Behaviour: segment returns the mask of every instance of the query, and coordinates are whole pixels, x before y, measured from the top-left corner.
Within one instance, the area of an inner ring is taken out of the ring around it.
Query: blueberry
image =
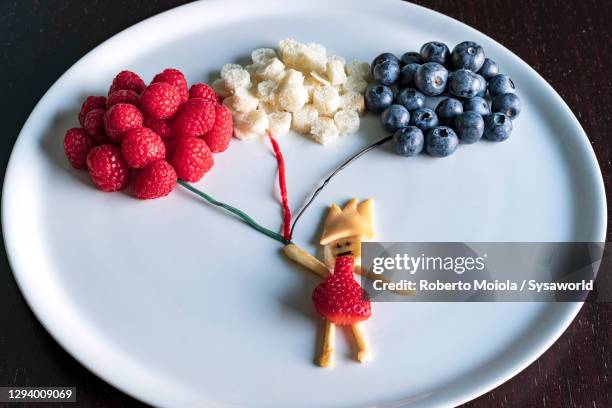
[[[485,62],[485,54],[483,48],[475,42],[470,41],[466,41],[457,45],[453,50],[451,54],[451,64],[454,69],[467,69],[477,73]]]
[[[423,63],[430,62],[436,62],[442,65],[444,65],[449,61],[450,53],[449,49],[446,44],[439,42],[432,41],[425,44],[421,47],[420,52],[421,59]]]
[[[450,127],[442,126],[441,126],[428,130],[426,137],[426,150],[428,154],[434,157],[446,157],[453,153],[456,149],[459,143],[458,138],[454,131]]]
[[[435,110],[435,114],[436,113],[440,122],[445,125],[450,126],[454,124],[454,120],[457,115],[463,113],[464,109],[462,104],[459,100],[452,98],[446,98],[441,101],[437,106]]]
[[[498,95],[506,93],[514,93],[516,89],[514,83],[511,78],[507,75],[503,74],[498,74],[489,80],[488,88],[490,96],[493,98]]]
[[[448,81],[448,87],[451,94],[455,96],[466,98],[471,98],[477,95],[481,89],[482,85],[481,81],[482,77],[467,69],[459,69],[459,70],[452,72]]]
[[[402,68],[400,72],[400,78],[399,76],[398,86],[401,88],[414,87],[414,80],[416,72],[420,66],[419,64],[415,63],[409,63]]]
[[[479,74],[476,74],[477,79],[478,77],[479,83],[479,88],[480,88],[476,95],[477,96],[482,97],[484,98],[486,94],[487,90],[487,81],[484,77]]]
[[[393,140],[393,145],[396,153],[402,156],[408,157],[417,155],[423,150],[424,144],[424,135],[421,129],[414,126],[409,126],[398,130],[394,133]]]
[[[368,110],[374,113],[381,113],[385,109],[393,104],[394,96],[393,91],[388,87],[383,85],[375,84],[371,84],[367,89],[365,95],[365,102]]]
[[[425,106],[426,97],[420,92],[412,88],[405,88],[398,93],[397,99],[397,103],[405,107],[409,111],[411,112],[417,109],[421,108]]]
[[[406,52],[401,56],[400,61],[402,67],[404,66],[412,63],[421,64],[421,57],[420,53],[416,52]]]
[[[388,53],[383,53],[379,55],[372,61],[371,66],[371,73],[373,74],[375,66],[382,62],[387,61],[393,61],[399,64],[400,64],[400,61],[394,54],[386,52]]]
[[[421,108],[414,111],[411,115],[410,121],[410,125],[416,126],[425,132],[439,125],[439,121],[437,116],[435,112],[428,108]]]
[[[465,100],[463,104],[463,112],[475,112],[482,116],[488,116],[491,112],[488,102],[484,98],[480,97],[475,97],[470,99]]]
[[[478,73],[486,79],[488,80],[498,74],[499,70],[498,66],[496,62],[488,58],[485,58],[484,62]]]
[[[493,141],[503,141],[509,138],[513,128],[512,121],[509,117],[502,113],[494,113],[487,116],[484,120],[485,124],[484,135],[488,140]]]
[[[415,84],[418,90],[429,96],[435,96],[440,94],[445,90],[448,79],[448,71],[441,64],[433,62],[428,62],[419,67],[415,75]]]
[[[521,103],[519,98],[516,94],[512,93],[506,93],[495,96],[492,101],[492,111],[496,113],[503,113],[507,115],[510,119],[514,119],[520,114],[521,110]]]
[[[380,117],[381,123],[384,129],[389,132],[394,132],[398,129],[406,127],[409,125],[410,118],[410,114],[408,110],[401,105],[394,104],[385,109],[382,113]]]
[[[455,126],[454,128],[461,143],[470,144],[477,142],[483,135],[485,125],[482,116],[475,112],[469,111],[470,112],[465,112],[459,115],[455,118]]]
[[[388,86],[392,85],[398,80],[400,73],[400,67],[399,63],[392,60],[388,60],[377,64],[374,68],[372,74],[374,81]]]

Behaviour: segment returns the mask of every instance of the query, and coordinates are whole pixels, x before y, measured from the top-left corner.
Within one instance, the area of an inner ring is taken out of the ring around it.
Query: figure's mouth
[[[339,253],[338,252],[337,257],[347,256],[348,255],[353,255],[352,251],[347,251]]]

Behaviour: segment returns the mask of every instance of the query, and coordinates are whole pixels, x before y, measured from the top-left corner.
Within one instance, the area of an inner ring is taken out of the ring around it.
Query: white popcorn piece
[[[225,79],[225,78],[230,71],[243,69],[242,65],[229,63],[222,66],[220,73],[221,78]]]
[[[346,82],[342,85],[345,92],[349,92],[352,91],[363,94],[367,88],[368,84],[366,80],[356,75],[349,75]]]
[[[318,112],[312,104],[308,104],[298,111],[293,113],[292,117],[292,121],[291,125],[292,129],[301,134],[306,134],[310,132],[313,123],[317,120],[319,116]]]
[[[370,64],[369,63],[357,60],[354,60],[347,64],[346,65],[346,73],[350,76],[356,76],[361,78],[369,82],[371,78]]]
[[[234,133],[236,137],[242,140],[247,140],[262,136],[265,134],[269,126],[269,122],[267,114],[261,110],[255,110],[240,117],[234,124]]]
[[[272,80],[277,81],[281,80],[285,73],[285,65],[277,58],[272,58],[267,62],[259,67],[256,71],[257,77],[263,80]]]
[[[281,59],[285,64],[287,66],[293,68],[297,68],[299,67],[302,56],[306,50],[306,45],[299,42],[291,38],[287,38],[280,41],[278,45],[278,49]]]
[[[269,126],[269,130],[274,137],[281,137],[286,135],[289,131],[291,126],[292,118],[291,113],[287,112],[275,112],[268,114]]]
[[[247,88],[250,86],[250,75],[248,71],[243,68],[239,65],[235,64],[226,64],[221,71],[221,77],[225,82],[227,89],[234,92],[238,89]]]
[[[227,88],[225,80],[224,80],[220,78],[218,79],[217,79],[212,83],[212,87],[215,92],[219,97],[224,98],[231,96],[233,92],[231,91]]]
[[[323,85],[332,86],[332,84],[326,78],[314,71],[313,70],[310,74],[310,77],[317,81],[320,84],[318,85]]]
[[[304,82],[304,86],[308,93],[309,97],[309,103],[313,101],[312,100],[313,94],[315,89],[321,86],[321,83],[313,77],[309,75],[305,78]]]
[[[258,83],[256,87],[256,93],[261,102],[269,103],[271,102],[275,102],[277,91],[278,93],[278,83],[272,80],[266,80]]]
[[[363,116],[365,113],[365,100],[363,95],[359,93],[353,91],[349,91],[341,95],[341,101],[340,108],[344,110],[352,110],[358,113],[359,116]]]
[[[338,138],[339,134],[338,128],[336,126],[334,120],[328,117],[321,116],[313,123],[310,131],[310,135],[312,139],[319,143],[323,145],[329,144],[333,142]]]
[[[287,69],[284,76],[283,81],[283,86],[299,85],[303,85],[305,80],[304,76],[301,72],[294,69]]]
[[[311,43],[306,45],[306,49],[299,60],[299,67],[302,71],[307,72],[315,71],[319,73],[325,73],[327,65],[327,60],[326,51],[324,47],[319,44]]]
[[[258,108],[259,103],[259,99],[258,99],[245,90],[241,90],[233,95],[225,98],[223,101],[223,105],[227,106],[230,110],[238,112],[250,112]]]
[[[264,102],[260,101],[259,109],[260,109],[267,113],[282,112],[282,108],[280,108],[277,104],[275,100],[270,101],[272,102]]]
[[[332,114],[337,111],[340,106],[341,102],[340,96],[338,92],[334,87],[326,85],[322,87],[315,89],[313,95],[313,104],[317,110],[321,114]]]
[[[251,65],[246,65],[244,68],[249,74],[252,81],[257,79],[257,70],[262,66],[258,64],[249,64]]]
[[[251,57],[253,64],[263,65],[267,63],[269,60],[277,57],[276,51],[271,48],[260,48],[252,51]]]
[[[360,125],[360,121],[359,116],[357,112],[353,110],[339,110],[334,116],[334,122],[338,130],[341,135],[353,134],[358,130]]]
[[[328,58],[326,70],[326,75],[331,85],[336,86],[340,86],[346,82],[347,78],[345,71],[345,67],[344,60],[339,57],[334,56]]]
[[[309,98],[308,93],[306,89],[303,85],[285,85],[281,90],[278,95],[277,101],[280,106],[284,110],[288,112],[295,112],[299,110],[307,103]]]

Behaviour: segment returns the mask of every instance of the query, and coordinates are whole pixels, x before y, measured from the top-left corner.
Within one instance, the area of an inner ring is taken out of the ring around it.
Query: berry
[[[124,89],[120,89],[122,90],[117,90],[109,94],[106,104],[106,107],[109,108],[118,103],[126,103],[134,105],[138,105],[139,101],[139,96],[135,91]]]
[[[96,144],[93,138],[82,128],[70,128],[65,134],[63,144],[65,153],[72,166],[76,169],[84,169],[87,167],[86,160],[89,152]]]
[[[412,88],[405,88],[399,92],[397,99],[397,103],[405,107],[409,111],[411,112],[417,109],[421,108],[425,106],[426,97],[418,91]]]
[[[409,125],[410,117],[411,116],[408,110],[402,105],[394,104],[385,109],[382,113],[380,117],[381,123],[384,129],[389,132],[394,132],[398,129],[405,127]]]
[[[226,106],[217,104],[215,107],[215,122],[213,128],[201,137],[203,139],[213,153],[217,153],[225,151],[228,147],[233,134],[233,120],[231,112]]]
[[[439,121],[437,116],[435,112],[428,108],[420,108],[411,113],[410,125],[416,126],[424,132],[426,132],[431,129],[439,125]]]
[[[182,139],[177,141],[176,149],[171,162],[179,179],[190,182],[198,182],[204,175],[208,171],[212,168],[214,161],[211,151],[205,141],[199,138]]]
[[[486,79],[488,80],[490,79],[499,73],[499,69],[497,63],[489,58],[485,58],[484,62],[478,73]]]
[[[475,112],[484,117],[490,114],[490,110],[488,102],[484,98],[480,97],[476,97],[469,99],[465,100],[463,104],[463,112]]]
[[[414,81],[416,72],[420,66],[420,64],[414,63],[409,63],[402,68],[400,72],[400,76],[398,82],[398,86],[401,88],[414,87]]]
[[[384,85],[375,84],[371,84],[367,89],[365,95],[365,103],[368,109],[369,110],[374,113],[380,113],[389,106],[393,104],[394,96],[393,91],[388,87]]]
[[[152,83],[162,82],[167,83],[174,86],[178,89],[180,97],[182,102],[186,101],[190,97],[187,84],[185,77],[182,72],[176,69],[165,69],[164,71],[158,74],[153,78]]]
[[[112,141],[117,143],[121,142],[127,131],[134,128],[142,126],[144,118],[141,112],[134,105],[122,103],[120,103],[111,107],[106,113],[104,117],[104,123],[107,134]]]
[[[441,124],[448,126],[451,126],[454,122],[455,117],[463,112],[464,108],[462,104],[459,100],[452,98],[446,98],[441,101],[436,107],[435,112]]]
[[[509,117],[502,113],[493,113],[485,117],[484,121],[485,127],[484,131],[484,135],[488,140],[497,142],[504,141],[509,138],[513,128],[512,121]]]
[[[446,44],[439,42],[429,42],[425,44],[421,47],[420,52],[421,59],[423,63],[430,62],[434,62],[438,63],[442,65],[446,65],[450,57],[450,53],[449,49]]]
[[[470,70],[464,69],[460,69],[451,73],[448,82],[449,91],[452,95],[464,98],[471,98],[478,95],[482,87],[481,77]]]
[[[106,109],[106,97],[102,96],[88,96],[82,104],[78,117],[80,125],[84,127],[85,119],[87,113],[94,109]]]
[[[109,95],[114,92],[118,90],[129,90],[133,91],[138,94],[141,94],[145,87],[146,86],[143,80],[135,73],[130,71],[124,70],[119,73],[113,80],[110,88],[108,93]]]
[[[166,119],[154,119],[149,117],[145,117],[143,122],[143,126],[148,128],[152,130],[156,133],[163,139],[168,139],[173,137],[172,129],[172,125],[169,119],[165,120]]]
[[[166,153],[164,144],[160,136],[150,129],[143,127],[139,127],[129,130],[126,134],[121,144],[121,148],[124,159],[130,168],[137,169],[143,168],[152,161],[165,158]]]
[[[176,139],[163,139],[163,142],[165,146],[166,151],[166,155],[165,157],[166,161],[171,162],[175,152],[176,151],[177,141]]]
[[[496,113],[500,112],[506,114],[510,119],[514,119],[520,115],[521,109],[521,103],[519,98],[516,94],[512,93],[506,93],[495,96],[492,101],[492,105],[491,110]]]
[[[122,156],[121,151],[118,147],[111,144],[105,144],[93,148],[89,153],[86,161],[88,170],[91,178],[94,183],[100,190],[110,192],[121,190],[126,187],[129,181],[130,170]]]
[[[400,64],[393,60],[387,60],[377,64],[373,69],[372,74],[374,81],[387,86],[393,85],[398,79],[400,75]]]
[[[144,113],[154,119],[167,119],[172,117],[177,111],[182,101],[178,88],[165,82],[154,82],[145,89],[140,97],[140,107]]]
[[[111,142],[107,135],[104,122],[105,112],[103,109],[93,109],[85,116],[84,125],[85,130],[95,139],[95,141],[101,144],[107,143]]]
[[[177,177],[175,170],[167,161],[161,159],[149,163],[137,176],[134,183],[134,194],[139,199],[153,199],[167,196],[175,188]]]
[[[198,137],[202,136],[208,132],[213,128],[215,121],[215,105],[203,99],[195,98],[183,103],[173,121],[173,131],[176,138],[185,138]]]
[[[486,95],[488,83],[486,79],[479,74],[475,74],[478,79],[480,84],[480,88],[476,95],[476,96],[484,98]]]
[[[400,61],[400,65],[403,67],[409,64],[414,63],[419,64],[419,66],[422,62],[420,53],[416,52],[406,52],[401,56]]]
[[[511,78],[507,75],[502,74],[498,74],[489,80],[488,88],[491,98],[493,98],[498,95],[508,93],[514,93],[516,89],[514,83]]]
[[[394,149],[397,154],[407,157],[418,155],[423,150],[424,144],[424,135],[422,130],[414,126],[409,126],[404,128],[399,129],[394,133],[393,140]]]
[[[219,97],[212,88],[208,85],[204,83],[197,83],[192,85],[189,91],[189,99],[199,98],[204,99],[216,104],[219,103]]]
[[[353,276],[354,260],[352,257],[338,257],[335,262],[334,273],[330,275],[321,283],[315,288],[312,294],[312,300],[316,311],[322,316],[337,325],[351,325],[367,319],[371,316],[371,305],[367,292],[361,288]]]
[[[470,111],[458,115],[455,119],[455,126],[454,128],[461,143],[470,144],[474,143],[481,139],[484,131],[484,121],[481,115],[476,112]]]
[[[453,50],[451,54],[451,62],[452,68],[456,70],[461,69],[466,69],[474,72],[478,72],[484,64],[485,58],[484,49],[476,43],[471,41],[466,41],[457,45]]]
[[[380,63],[387,61],[393,61],[399,65],[400,65],[400,61],[394,54],[390,53],[383,53],[379,55],[372,61],[371,66],[371,72],[373,76],[373,74],[375,66],[379,64]]]
[[[435,96],[440,94],[445,90],[448,79],[448,71],[441,64],[433,62],[429,62],[420,66],[416,72],[415,77],[415,84],[417,89],[428,96]]]
[[[455,152],[459,142],[456,134],[450,127],[441,126],[428,130],[426,137],[426,150],[429,155],[433,157],[445,157]]]

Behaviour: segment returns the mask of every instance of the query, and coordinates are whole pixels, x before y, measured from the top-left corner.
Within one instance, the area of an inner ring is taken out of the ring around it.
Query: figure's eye
[[[341,248],[341,244],[339,243],[337,243],[336,247],[339,248]]]
[[[349,247],[351,245],[350,241],[347,241],[345,244],[346,247]]]

